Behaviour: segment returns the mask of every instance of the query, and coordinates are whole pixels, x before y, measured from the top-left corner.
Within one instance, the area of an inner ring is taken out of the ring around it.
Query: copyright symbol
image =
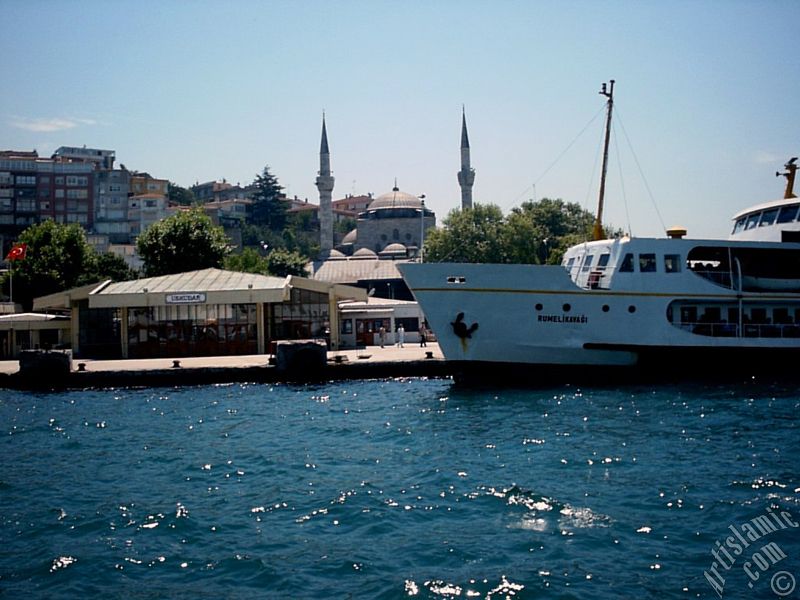
[[[773,576],[770,585],[773,592],[778,596],[784,597],[787,596],[793,592],[796,584],[794,576],[790,573],[786,571],[778,571]]]

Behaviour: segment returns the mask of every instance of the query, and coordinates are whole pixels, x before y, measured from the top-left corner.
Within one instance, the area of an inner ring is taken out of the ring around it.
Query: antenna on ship
[[[607,117],[606,122],[604,148],[597,214],[593,229],[593,238],[595,241],[604,239],[604,234],[602,224],[602,215],[603,211],[609,148],[613,102],[613,95],[615,80],[610,80],[609,85],[603,83],[599,93],[607,98]]]
[[[784,166],[787,170],[785,173],[776,172],[776,176],[784,176],[787,180],[784,199],[788,199],[795,198],[796,196],[793,191],[796,172],[798,168],[796,162],[799,158],[794,157],[787,162]]]

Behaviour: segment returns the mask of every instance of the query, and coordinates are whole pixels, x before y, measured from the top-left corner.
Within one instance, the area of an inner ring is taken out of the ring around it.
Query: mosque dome
[[[390,192],[379,196],[371,202],[367,210],[369,212],[384,209],[411,209],[418,210],[423,207],[420,198],[410,194],[401,191],[396,187]]]
[[[352,257],[358,259],[363,258],[372,259],[377,258],[377,254],[373,251],[367,248],[361,248],[354,253]]]
[[[342,245],[355,244],[357,240],[357,229],[353,229],[348,233],[344,236],[341,242]]]
[[[385,247],[379,254],[379,256],[384,257],[405,257],[407,254],[407,248],[403,244],[397,243],[392,243]]]
[[[338,260],[345,259],[346,255],[340,251],[336,250],[337,249],[332,249],[329,254],[328,257],[330,259],[334,259]]]

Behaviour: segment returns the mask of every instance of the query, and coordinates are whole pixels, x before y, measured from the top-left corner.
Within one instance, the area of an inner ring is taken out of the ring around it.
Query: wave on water
[[[509,526],[543,532],[553,528],[563,535],[568,535],[571,530],[579,528],[606,527],[610,525],[612,521],[609,516],[594,512],[590,507],[576,507],[522,488],[514,484],[508,488],[498,489],[491,487],[481,487],[481,492],[488,496],[501,499],[509,506],[525,508],[526,512],[514,523]]]

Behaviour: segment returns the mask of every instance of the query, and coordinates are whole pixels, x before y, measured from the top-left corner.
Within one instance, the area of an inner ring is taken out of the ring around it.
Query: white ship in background
[[[461,376],[477,374],[500,376],[501,366],[516,379],[534,383],[551,375],[573,379],[600,378],[615,371],[679,378],[686,374],[731,375],[788,370],[796,373],[800,349],[800,200],[793,195],[796,159],[787,162],[785,199],[755,206],[734,216],[734,230],[729,240],[694,240],[685,238],[685,229],[668,229],[666,239],[634,238],[603,239],[601,222],[607,155],[606,150],[594,240],[569,248],[560,266],[505,264],[413,263],[398,265],[436,335],[446,360],[462,362]],[[608,99],[606,146],[607,150],[613,99],[613,80],[609,91],[601,91]]]

